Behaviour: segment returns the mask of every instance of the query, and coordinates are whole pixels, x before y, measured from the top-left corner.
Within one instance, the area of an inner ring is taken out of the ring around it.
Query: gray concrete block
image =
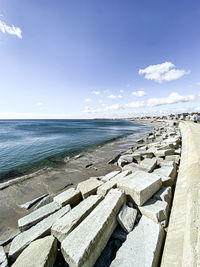
[[[68,203],[72,207],[76,206],[82,199],[81,193],[80,191],[73,188],[71,188],[67,190],[54,197],[54,202],[55,202],[60,205],[63,206],[67,205]]]
[[[147,169],[148,172],[152,172],[155,168],[157,165],[157,159],[155,158],[146,158],[140,162],[140,166],[143,168]]]
[[[51,231],[52,235],[56,237],[61,243],[67,236],[71,232],[88,216],[91,212],[100,202],[103,198],[101,197],[103,196],[93,195],[91,196],[90,196],[84,200],[69,212],[54,223],[51,229]]]
[[[77,186],[77,189],[81,192],[83,199],[87,198],[88,196],[96,194],[97,190],[97,188],[103,184],[104,184],[104,183],[96,178],[91,178],[89,179],[79,183]]]
[[[112,172],[111,172],[101,178],[102,181],[105,182],[109,181],[111,179],[115,176],[119,174],[121,172],[119,171],[114,171]]]
[[[170,186],[168,187],[162,187],[159,191],[154,194],[152,198],[157,200],[161,200],[166,202],[170,205],[172,197],[172,190]]]
[[[134,226],[136,220],[137,214],[137,210],[129,207],[127,205],[123,205],[119,212],[117,216],[117,219],[120,225],[127,233],[131,232]]]
[[[157,267],[159,262],[160,255],[164,237],[164,231],[160,225],[155,223],[151,220],[144,216],[143,215],[137,226],[133,230],[133,231],[128,234],[126,240],[118,251],[115,258],[112,262],[110,266],[113,267],[151,267]]]
[[[0,248],[0,266],[3,267],[8,267],[8,261],[3,247],[1,245]]]
[[[62,243],[61,247],[63,255],[66,261],[71,267],[75,266],[88,267],[92,267],[95,263],[98,258],[105,247],[109,239],[117,225],[117,221],[116,217],[118,212],[122,205],[126,202],[126,198],[124,193],[120,190],[116,189],[112,189],[106,196],[105,198],[79,226],[70,233]]]

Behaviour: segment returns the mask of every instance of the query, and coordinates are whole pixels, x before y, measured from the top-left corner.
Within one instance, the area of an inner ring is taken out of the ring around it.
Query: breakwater
[[[37,259],[37,266],[43,266],[45,262],[48,266],[59,265],[59,261],[65,261],[71,266],[158,266],[160,261],[168,222],[173,191],[175,186],[181,151],[181,136],[178,128],[170,125],[165,125],[150,133],[146,140],[141,139],[127,151],[115,157],[110,163],[117,165],[115,170],[101,177],[93,177],[78,184],[76,188],[71,188],[53,197],[46,196],[34,211],[18,221],[20,232],[11,242],[8,253],[9,262],[15,264],[12,266],[30,266],[30,262]]]

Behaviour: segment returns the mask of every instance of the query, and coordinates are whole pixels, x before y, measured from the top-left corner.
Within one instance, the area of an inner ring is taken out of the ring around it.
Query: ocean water
[[[124,120],[2,120],[0,123],[0,177],[1,181],[29,173],[44,167],[51,166],[57,166],[63,163],[63,160],[67,157],[71,157],[77,154],[93,149],[98,146],[117,139],[124,136],[135,133],[142,133],[149,130],[149,127],[144,125]]]

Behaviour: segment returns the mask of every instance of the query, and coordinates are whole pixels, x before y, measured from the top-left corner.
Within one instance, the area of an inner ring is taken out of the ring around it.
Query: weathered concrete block
[[[166,156],[165,159],[167,161],[173,161],[178,165],[180,161],[180,155],[168,155],[170,156]]]
[[[42,238],[35,241],[30,244],[20,255],[12,266],[15,267],[20,267],[37,266],[44,267],[49,266],[54,266],[54,264],[57,254],[57,240],[52,236],[49,236]]]
[[[48,194],[44,194],[32,200],[20,205],[21,208],[28,209],[30,208],[36,203],[45,197],[49,195]]]
[[[153,199],[165,201],[166,202],[170,205],[172,197],[172,190],[170,186],[168,187],[163,187],[157,192],[153,195]]]
[[[154,152],[154,155],[157,157],[163,157],[169,155],[173,155],[175,150],[173,149],[165,149],[167,150],[161,149],[163,150],[158,150]]]
[[[137,215],[137,210],[129,207],[127,205],[123,205],[117,216],[117,219],[122,228],[128,233],[131,232],[134,226]]]
[[[115,171],[111,172],[101,178],[102,181],[105,182],[109,181],[111,179],[115,176],[121,172],[119,171]]]
[[[122,179],[128,175],[131,174],[131,171],[124,171],[120,173],[113,178],[111,179],[110,180],[99,187],[98,186],[97,193],[99,195],[105,196],[108,192],[111,189],[116,187],[117,186],[117,182],[121,179]]]
[[[164,166],[162,167],[154,170],[153,173],[154,174],[161,178],[162,180],[163,186],[172,186],[174,184],[177,173],[177,170],[175,166]]]
[[[132,162],[133,162],[133,157],[130,155],[122,155],[118,160],[117,162],[119,167],[122,167]]]
[[[133,172],[140,170],[143,171],[147,171],[147,169],[140,166],[139,164],[135,163],[131,163],[127,165],[125,165],[122,169],[122,171],[128,171],[126,170]]]
[[[172,167],[176,167],[176,163],[174,161],[170,161],[162,160],[164,161],[160,161],[159,165],[161,166],[159,167],[167,167],[171,166]]]
[[[26,231],[23,232],[16,236],[13,240],[10,247],[9,253],[9,257],[16,259],[17,256],[33,241],[37,239],[45,236],[49,234],[50,234],[50,230],[53,223],[68,212],[71,210],[70,205],[67,205],[53,214],[44,219],[40,222]]]
[[[81,193],[80,191],[73,188],[72,188],[70,189],[69,189],[54,197],[54,202],[55,202],[60,205],[63,206],[67,205],[68,204],[73,207],[77,205],[82,199]]]
[[[157,159],[155,158],[146,158],[140,162],[140,166],[143,168],[147,169],[148,172],[152,172],[155,168],[157,165]]]
[[[77,187],[77,189],[81,192],[83,199],[87,198],[90,195],[96,194],[97,190],[97,188],[103,184],[104,184],[104,183],[96,178],[91,178],[89,179],[79,183]]]
[[[146,266],[156,267],[158,266],[162,245],[164,237],[164,231],[160,225],[155,223],[151,220],[144,216],[143,215],[138,225],[133,229],[133,231],[128,234],[126,240],[118,251],[115,258],[112,262],[110,266],[113,267],[117,267],[121,266],[126,267],[148,267]]]
[[[138,171],[134,173],[129,175],[128,177],[121,180],[117,183],[117,187],[124,190],[126,194],[130,196],[134,202],[138,205],[142,205],[155,193],[161,188],[162,184],[161,179],[157,176],[152,175],[154,174],[147,173],[143,171]]]
[[[78,226],[90,213],[100,202],[102,200],[102,196],[95,195],[91,195],[93,196],[90,196],[84,200],[69,212],[54,223],[51,229],[51,232],[53,236],[54,236],[61,242],[66,238],[68,234]]]
[[[92,267],[100,255],[117,225],[117,221],[116,217],[118,212],[121,207],[126,201],[126,197],[124,193],[120,190],[116,189],[112,189],[106,196],[105,198],[92,212],[81,224],[68,235],[61,245],[62,252],[64,257],[66,261],[71,267],[75,266],[88,267]]]
[[[3,247],[1,245],[0,247],[0,266],[3,267],[8,267],[8,263],[6,255]]]
[[[162,201],[153,199],[149,199],[144,205],[139,207],[140,212],[144,215],[152,220],[156,223],[167,220],[168,218],[169,207],[167,202]]]
[[[40,201],[35,207],[34,210],[36,210],[52,202],[53,202],[53,197],[55,196],[51,195],[49,195],[47,196]]]
[[[47,217],[61,208],[61,206],[54,202],[51,203],[46,205],[32,212],[26,216],[18,220],[18,224],[20,231],[24,231],[31,227],[32,226],[39,222],[43,219]]]

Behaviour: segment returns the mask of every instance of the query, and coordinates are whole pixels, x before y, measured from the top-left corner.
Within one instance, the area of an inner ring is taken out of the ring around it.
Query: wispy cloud
[[[121,90],[118,92],[123,93],[124,93],[124,90]]]
[[[132,95],[139,97],[142,97],[146,95],[145,91],[143,90],[140,90],[132,92]]]
[[[99,95],[100,95],[100,91],[93,90],[92,93],[92,94]]]
[[[90,102],[93,101],[89,98],[86,98],[85,101],[86,102]]]
[[[36,105],[38,106],[42,106],[43,104],[43,102],[37,102]]]
[[[122,95],[118,94],[120,95],[116,95],[112,94],[108,96],[108,98],[113,99],[122,98]]]
[[[140,69],[138,73],[141,75],[144,75],[145,79],[152,80],[161,83],[165,81],[170,81],[178,79],[185,75],[190,73],[190,70],[186,71],[182,69],[176,69],[174,64],[170,62],[165,62],[161,64],[151,65],[150,65],[144,69]]]
[[[6,33],[13,35],[15,35],[19,38],[22,39],[22,30],[18,27],[13,26],[15,25],[10,26],[6,25],[6,23],[1,20],[0,21],[0,29],[4,35]]]

